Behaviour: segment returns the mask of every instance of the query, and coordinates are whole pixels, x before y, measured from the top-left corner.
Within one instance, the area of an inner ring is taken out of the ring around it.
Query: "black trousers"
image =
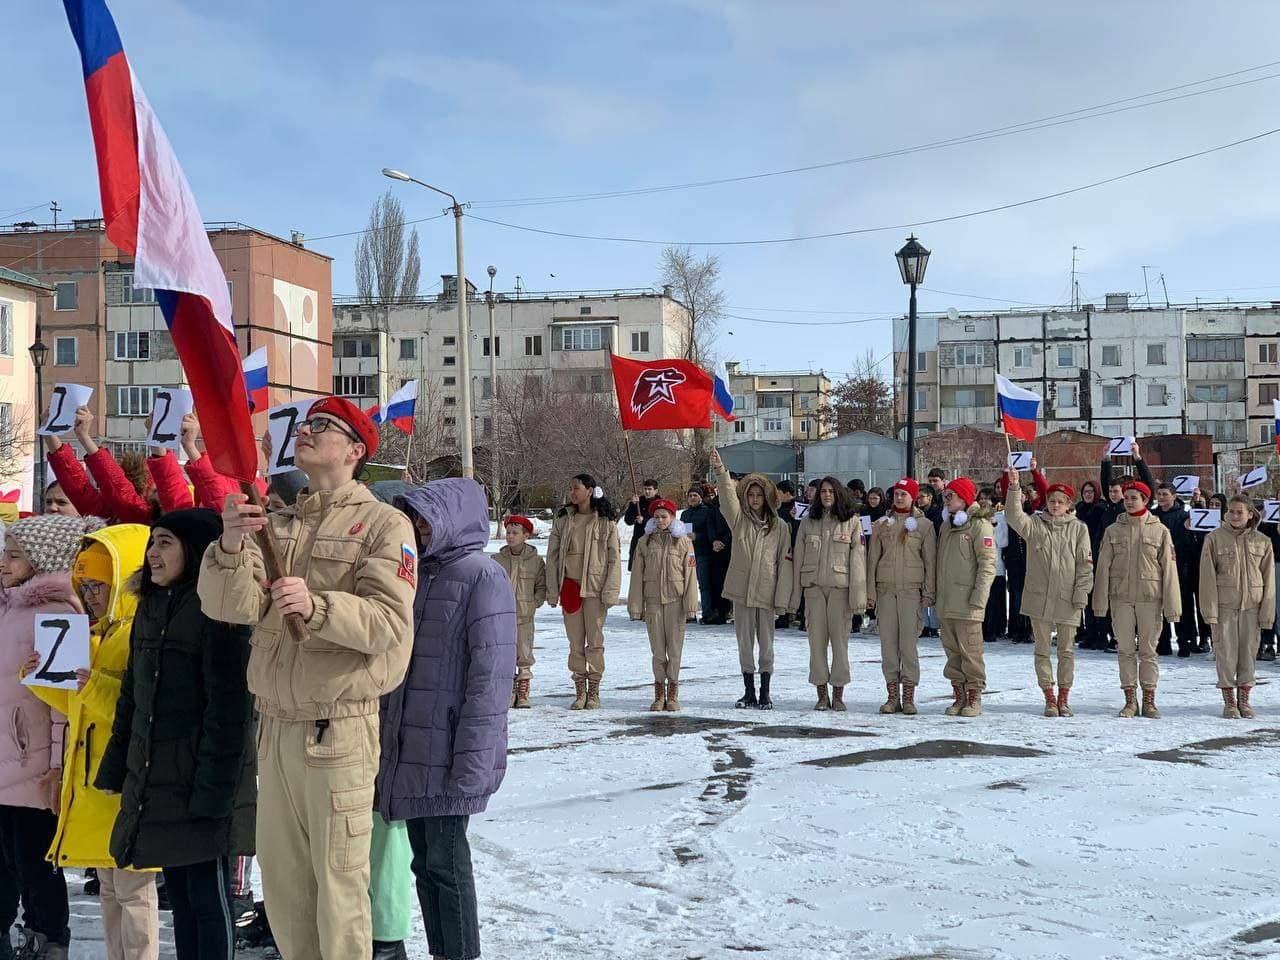
[[[438,816],[407,820],[407,831],[412,851],[411,867],[414,874],[430,953],[451,960],[473,960],[480,957],[478,910],[470,851],[466,833],[469,816]]]
[[[0,930],[6,938],[16,919],[21,904],[24,927],[42,934],[52,943],[66,946],[70,943],[68,894],[63,872],[44,859],[56,831],[56,816],[47,810],[0,805]]]
[[[178,960],[230,960],[234,952],[234,931],[229,899],[230,881],[227,858],[184,866],[163,868],[163,873],[171,907],[176,952]]]
[[[1008,624],[1007,595],[1006,580],[1005,576],[996,576],[993,581],[984,615],[983,630],[984,641],[993,642],[1005,634]]]
[[[1021,614],[1021,604],[1026,571],[1022,571],[1013,576],[1006,575],[1006,579],[1009,596],[1008,631],[1009,636],[1014,639],[1025,640],[1031,637],[1031,628],[1029,619]]]

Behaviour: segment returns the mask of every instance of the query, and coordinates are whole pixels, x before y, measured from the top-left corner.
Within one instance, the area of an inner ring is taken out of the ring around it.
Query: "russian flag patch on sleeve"
[[[397,575],[411,585],[416,587],[416,564],[417,556],[415,548],[405,542],[401,544],[401,560]]]

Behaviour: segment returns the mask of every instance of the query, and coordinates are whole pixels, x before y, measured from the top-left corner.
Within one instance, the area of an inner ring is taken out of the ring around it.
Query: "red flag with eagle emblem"
[[[623,430],[640,430],[709,428],[714,383],[711,375],[690,361],[678,359],[635,361],[611,354],[611,364]]]

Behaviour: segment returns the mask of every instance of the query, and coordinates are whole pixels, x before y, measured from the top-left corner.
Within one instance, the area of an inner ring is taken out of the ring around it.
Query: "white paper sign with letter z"
[[[1191,530],[1197,532],[1210,532],[1218,528],[1221,524],[1221,509],[1209,509],[1193,508],[1190,512]]]
[[[58,436],[68,433],[74,428],[76,411],[78,407],[86,405],[93,394],[93,388],[79,384],[67,383],[57,383],[52,391],[48,416],[37,432],[40,436]]]
[[[295,469],[294,458],[297,428],[306,417],[307,413],[314,401],[306,400],[269,408],[267,415],[272,454],[267,472],[269,476],[290,471]]]
[[[90,665],[89,634],[89,617],[82,614],[35,614],[35,651],[40,657],[40,666],[22,680],[23,684],[75,690],[77,686],[76,670],[88,670]]]

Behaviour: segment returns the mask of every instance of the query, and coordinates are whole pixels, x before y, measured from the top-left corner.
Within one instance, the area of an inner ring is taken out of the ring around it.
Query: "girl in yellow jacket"
[[[880,708],[880,713],[914,715],[918,712],[913,695],[920,679],[918,643],[923,621],[923,610],[934,604],[936,551],[936,535],[932,523],[914,504],[919,491],[918,482],[904,477],[891,488],[892,509],[873,526],[867,561],[867,608],[875,608],[879,622],[883,671],[889,699]]]
[[[796,613],[802,595],[806,605],[806,625],[810,651],[809,681],[818,689],[815,710],[846,710],[842,695],[851,678],[848,654],[848,645],[853,610],[864,610],[866,605],[866,553],[862,546],[861,525],[846,487],[833,477],[826,477],[820,482],[814,502],[799,527],[793,552],[793,588],[789,604],[791,613]],[[833,690],[828,698],[828,682]]]
[[[1254,652],[1260,630],[1272,629],[1275,619],[1275,578],[1273,548],[1269,538],[1255,529],[1260,515],[1246,496],[1235,496],[1230,500],[1222,525],[1206,537],[1201,553],[1199,591],[1201,615],[1211,627],[1218,680],[1224,703],[1223,717],[1252,719],[1256,716],[1249,699],[1255,679]]]
[[[632,619],[645,621],[651,648],[654,683],[654,699],[650,706],[651,711],[679,712],[678,683],[684,639],[686,618],[697,611],[699,599],[693,546],[684,523],[676,518],[676,505],[668,499],[655,499],[649,506],[645,534],[639,541],[633,558],[627,610]]]
[[[119,797],[92,787],[110,737],[122,680],[128,660],[130,633],[138,598],[125,585],[142,565],[150,528],[135,523],[109,526],[86,536],[72,571],[72,582],[91,617],[89,671],[79,671],[77,691],[32,686],[31,691],[68,718],[58,829],[46,858],[60,868],[96,868],[99,877],[106,957],[110,960],[156,960],[159,954],[158,903],[154,871],[141,872],[119,869],[107,848],[120,806]],[[27,662],[28,670],[39,666],[37,660]]]

